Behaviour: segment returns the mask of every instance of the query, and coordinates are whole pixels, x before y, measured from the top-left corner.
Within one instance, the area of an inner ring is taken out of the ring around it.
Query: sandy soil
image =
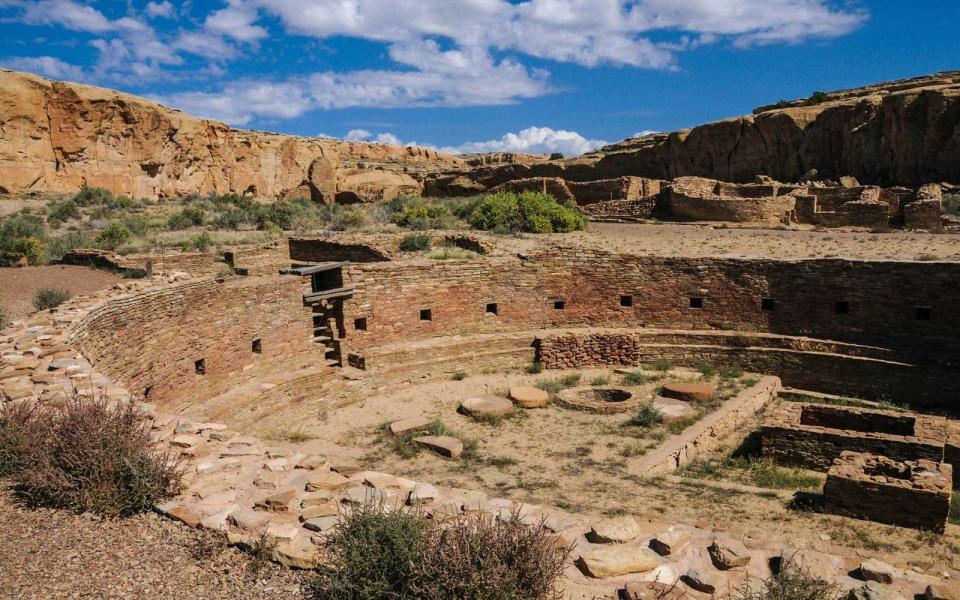
[[[338,464],[352,464],[442,485],[481,490],[490,495],[592,515],[632,515],[639,518],[705,524],[742,532],[761,539],[788,541],[792,546],[848,555],[875,556],[891,562],[960,577],[960,528],[951,525],[946,537],[791,508],[777,495],[713,488],[708,481],[685,477],[679,484],[662,478],[650,479],[630,468],[638,463],[640,449],[657,445],[656,436],[641,437],[624,425],[630,414],[596,415],[551,406],[494,424],[477,422],[456,412],[459,401],[472,396],[504,393],[509,386],[564,375],[554,371],[538,375],[470,373],[463,381],[430,381],[370,396],[361,402],[335,409],[321,408],[322,402],[304,404],[294,427],[250,432],[270,438],[280,448],[329,456]],[[389,421],[420,414],[443,422],[453,433],[475,442],[475,459],[452,461],[425,451],[406,459],[393,450],[391,438],[381,432]],[[605,374],[615,386],[620,379],[609,370],[583,370],[583,382]],[[743,479],[741,472],[731,472],[727,480]],[[744,427],[755,430],[757,422]]]
[[[126,599],[132,600],[168,598],[201,599],[303,599],[303,574],[271,563],[265,564],[256,576],[247,555],[236,549],[215,545],[206,553],[198,554],[199,540],[209,535],[186,527],[170,519],[149,513],[126,519],[104,520],[91,515],[44,509],[30,510],[18,506],[7,492],[0,493],[0,599],[69,598]]]
[[[835,258],[918,260],[960,260],[960,235],[897,232],[881,233],[830,231],[801,231],[766,229],[724,228],[690,224],[633,224],[591,223],[587,233],[571,234],[571,238],[592,238],[602,245],[629,249],[638,252],[671,256],[707,256],[762,257],[785,259],[816,258]]]
[[[85,267],[63,265],[51,265],[23,268],[0,268],[0,304],[4,309],[8,320],[15,320],[23,317],[33,311],[32,300],[35,292],[42,288],[55,288],[68,290],[73,295],[89,294],[111,286],[123,279],[112,273]]]

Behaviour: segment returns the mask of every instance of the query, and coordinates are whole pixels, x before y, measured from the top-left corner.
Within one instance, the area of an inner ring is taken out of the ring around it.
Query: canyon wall
[[[850,174],[864,184],[917,186],[924,183],[960,182],[960,70],[830,93],[814,100],[789,102],[759,108],[752,114],[714,122],[683,130],[630,139],[573,159],[479,167],[470,172],[430,176],[426,188],[428,193],[476,193],[477,188],[492,187],[511,180],[534,177],[562,177],[569,180],[582,181],[628,176],[668,179],[684,176],[699,176],[734,182],[750,182],[758,175],[766,175],[779,181],[796,182],[814,168],[818,177],[834,179]]]
[[[186,195],[233,192],[267,198],[303,196],[330,203],[338,193],[354,202],[393,197],[399,192],[419,192],[424,174],[440,168],[455,168],[466,164],[460,159],[428,149],[302,137],[234,129],[221,122],[195,118],[139,97],[93,86],[50,80],[30,74],[0,69],[0,193],[60,192],[72,193],[84,186],[98,186],[120,193],[146,198],[166,198]]]

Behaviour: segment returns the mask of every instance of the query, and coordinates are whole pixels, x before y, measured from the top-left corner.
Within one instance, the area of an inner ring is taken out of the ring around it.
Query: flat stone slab
[[[331,471],[319,472],[312,476],[305,486],[305,490],[309,492],[314,492],[324,490],[336,490],[344,487],[348,485],[350,481],[347,477]]]
[[[859,573],[863,580],[887,584],[893,583],[894,575],[894,569],[892,565],[876,559],[869,559],[861,562],[859,569]]]
[[[628,542],[640,536],[641,530],[636,520],[628,516],[624,516],[605,520],[593,524],[587,538],[593,543],[614,544],[620,544]]]
[[[716,389],[713,385],[704,384],[675,382],[668,382],[663,385],[661,389],[661,395],[665,397],[692,402],[703,402],[711,400],[716,396]]]
[[[587,550],[580,555],[579,565],[582,571],[587,575],[594,578],[600,578],[637,573],[653,570],[660,565],[660,559],[656,554],[647,548],[639,545],[612,545]]]
[[[416,443],[433,451],[450,458],[458,458],[462,453],[464,449],[463,442],[456,438],[449,436],[422,436],[413,439]]]
[[[721,573],[716,571],[708,570],[710,568],[690,568],[686,573],[683,579],[684,583],[695,590],[705,593],[713,594],[720,590],[724,590],[727,586],[727,578]]]
[[[656,396],[653,401],[653,405],[661,412],[665,421],[675,420],[694,415],[696,411],[689,402],[661,396]]]
[[[401,435],[425,427],[433,421],[425,417],[419,416],[417,417],[412,417],[392,422],[389,427],[390,430],[393,435]]]
[[[467,415],[484,416],[504,416],[514,409],[514,404],[509,400],[499,397],[484,397],[480,398],[469,398],[460,403],[460,412]]]
[[[546,406],[549,402],[549,394],[544,390],[530,386],[517,386],[510,388],[509,398],[518,406],[522,408],[541,408]]]
[[[749,551],[742,542],[732,538],[718,538],[708,547],[708,551],[715,566],[719,569],[724,570],[747,565],[751,559]]]
[[[652,549],[662,556],[667,556],[678,553],[690,540],[690,535],[686,532],[671,530],[657,536],[649,542]]]

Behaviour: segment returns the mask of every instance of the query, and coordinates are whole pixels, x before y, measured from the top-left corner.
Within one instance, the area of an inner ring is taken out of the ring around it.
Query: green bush
[[[84,207],[99,205],[108,205],[113,200],[113,196],[111,192],[103,188],[93,187],[84,187],[71,199],[78,205]]]
[[[70,200],[59,202],[55,202],[50,204],[47,211],[47,221],[49,225],[55,228],[60,227],[63,223],[69,220],[79,219],[81,215],[79,207],[75,201]]]
[[[631,371],[623,375],[623,383],[627,385],[636,386],[642,385],[647,382],[647,377],[642,371],[637,370]]]
[[[484,196],[474,209],[470,217],[470,223],[475,229],[486,230],[502,230],[540,233],[567,232],[585,229],[587,220],[574,208],[565,206],[559,203],[549,194],[527,191],[518,193],[508,192],[501,192]]]
[[[373,599],[412,600],[554,600],[561,597],[555,585],[562,572],[569,550],[557,545],[543,524],[530,526],[523,523],[518,515],[503,520],[477,513],[470,513],[440,521],[424,519],[409,510],[388,510],[376,504],[369,504],[346,514],[327,540],[328,560],[311,584],[314,597],[329,600],[360,600]]]
[[[431,246],[432,237],[429,234],[421,233],[405,235],[399,242],[399,250],[406,252],[427,251]]]
[[[330,223],[331,229],[339,231],[347,231],[361,229],[369,224],[369,218],[366,212],[360,207],[351,206],[337,210],[332,217]]]
[[[118,221],[114,221],[100,231],[94,239],[95,243],[104,248],[114,250],[123,245],[129,242],[132,237],[131,231],[122,223]]]
[[[960,193],[953,193],[951,194],[944,194],[941,207],[941,213],[950,215],[960,216]]]
[[[663,422],[664,417],[662,411],[651,402],[640,405],[637,412],[626,424],[633,426],[647,428],[654,426]]]
[[[212,238],[208,232],[204,232],[192,237],[189,242],[189,247],[200,252],[206,252],[214,243]]]
[[[24,256],[23,249],[24,242],[19,241],[28,238],[34,238],[38,240],[45,241],[47,237],[44,227],[44,220],[38,216],[24,213],[0,219],[0,264],[9,265]]]
[[[168,227],[173,230],[185,229],[194,226],[203,225],[206,219],[206,211],[198,207],[192,206],[187,206],[177,213],[171,216],[168,220]]]
[[[804,104],[807,106],[812,106],[821,104],[825,102],[829,99],[828,95],[824,92],[820,91],[815,91],[811,96],[804,100]]]
[[[150,224],[144,215],[140,214],[126,214],[121,217],[121,223],[130,230],[133,235],[143,236],[150,230]]]
[[[181,477],[177,464],[159,450],[152,438],[149,423],[143,420],[132,402],[114,404],[102,399],[84,399],[74,396],[63,403],[44,403],[17,414],[4,410],[0,415],[0,468],[5,469],[17,495],[29,505],[87,511],[108,516],[122,516],[150,510],[157,502],[177,493]]]
[[[478,200],[473,198],[426,199],[421,197],[400,195],[385,206],[390,221],[404,228],[416,230],[441,229],[459,229],[464,227]]]
[[[427,538],[429,523],[404,510],[388,511],[372,502],[346,513],[327,539],[328,562],[319,571],[311,586],[315,597],[327,600],[412,599],[416,597],[412,588],[414,567],[423,555]]]
[[[33,306],[38,310],[45,310],[57,307],[71,297],[70,292],[66,290],[47,288],[41,288],[34,294],[33,301]]]
[[[45,242],[39,238],[30,236],[32,237],[22,237],[15,240],[12,251],[12,255],[18,259],[25,256],[30,265],[38,265],[44,263],[47,255]]]

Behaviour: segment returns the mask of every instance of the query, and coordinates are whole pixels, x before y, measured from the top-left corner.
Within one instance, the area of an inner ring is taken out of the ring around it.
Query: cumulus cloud
[[[171,18],[175,15],[173,6],[169,1],[165,0],[161,2],[153,2],[155,1],[148,2],[144,10],[145,14],[150,18],[156,18],[160,17],[167,18]]]
[[[11,57],[0,60],[0,65],[15,70],[26,71],[40,74],[53,79],[83,82],[88,78],[81,68],[50,56],[41,56],[39,57]]]
[[[364,129],[352,129],[342,138],[348,141],[363,141],[402,146],[405,145],[396,135],[387,132],[376,134]],[[407,145],[416,145],[414,142]]]
[[[506,133],[500,139],[477,142],[469,142],[453,147],[447,147],[440,149],[445,152],[458,153],[511,152],[541,154],[561,153],[567,156],[574,156],[595,150],[609,143],[603,140],[589,139],[574,131],[557,130],[547,127],[529,127],[515,133]]]

